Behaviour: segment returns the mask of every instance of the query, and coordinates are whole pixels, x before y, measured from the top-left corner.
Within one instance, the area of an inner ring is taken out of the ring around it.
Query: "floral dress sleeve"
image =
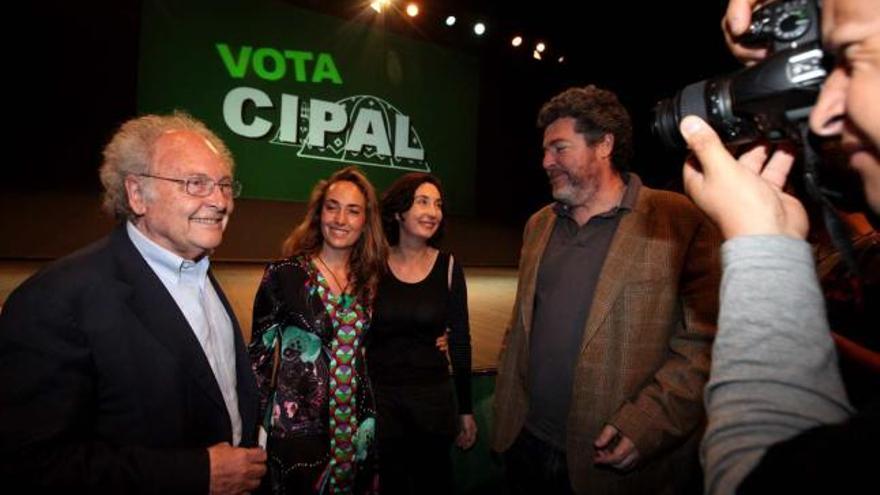
[[[256,378],[260,400],[260,411],[266,411],[271,388],[276,341],[279,335],[278,328],[278,317],[280,302],[277,297],[276,263],[267,266],[256,295],[253,309],[252,332],[249,353],[252,365]]]

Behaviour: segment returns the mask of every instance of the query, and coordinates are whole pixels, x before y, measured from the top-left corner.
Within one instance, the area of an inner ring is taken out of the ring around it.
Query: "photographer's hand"
[[[757,48],[747,47],[736,41],[736,38],[746,32],[751,22],[751,14],[755,7],[769,2],[771,0],[730,0],[724,17],[722,20],[722,30],[724,34],[727,45],[733,55],[739,60],[747,65],[753,64],[765,58],[767,54],[767,48]]]
[[[807,215],[801,203],[782,189],[794,161],[793,154],[778,148],[768,160],[766,145],[758,145],[744,154],[737,160],[726,149],[715,131],[702,120],[694,116],[687,116],[682,120],[680,129],[685,140],[694,154],[687,159],[683,171],[685,190],[697,205],[718,225],[726,239],[744,235],[783,235],[801,239],[805,238],[808,227]]]

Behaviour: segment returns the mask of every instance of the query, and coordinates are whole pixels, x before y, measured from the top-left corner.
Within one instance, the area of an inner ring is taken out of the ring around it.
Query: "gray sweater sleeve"
[[[782,236],[745,236],[729,240],[722,246],[723,272],[721,286],[718,331],[714,344],[710,379],[706,387],[705,400],[709,421],[701,448],[707,494],[733,493],[738,485],[760,460],[768,447],[818,425],[843,421],[852,414],[837,367],[837,357],[829,331],[822,294],[817,278],[809,245],[805,242]]]

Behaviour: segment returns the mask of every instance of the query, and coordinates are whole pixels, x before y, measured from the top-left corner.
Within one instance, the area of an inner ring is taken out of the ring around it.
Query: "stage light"
[[[564,56],[560,56],[558,59],[558,63],[560,63],[560,64],[564,62],[565,61],[565,57]]]
[[[511,42],[512,46],[517,47],[521,46],[523,42],[523,38],[520,36],[515,36],[512,40]]]
[[[481,22],[478,22],[474,24],[473,30],[476,35],[482,35],[486,32],[486,28],[485,24]]]
[[[414,17],[418,15],[419,13],[419,7],[418,5],[414,3],[409,3],[406,8],[406,12],[410,17]]]
[[[371,8],[378,13],[381,13],[384,9],[390,5],[391,0],[374,0],[370,5]]]
[[[541,53],[536,50],[534,50],[532,55],[534,59],[539,60],[543,59],[542,58]]]
[[[456,22],[456,17],[452,15],[449,15],[445,20],[445,24],[448,26],[453,26]]]
[[[542,42],[538,42],[535,49],[538,53],[542,53],[545,51],[546,47],[546,45]]]

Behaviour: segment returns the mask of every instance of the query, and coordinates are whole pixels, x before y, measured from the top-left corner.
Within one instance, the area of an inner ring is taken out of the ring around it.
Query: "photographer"
[[[795,158],[788,151],[759,145],[736,159],[729,154],[715,131],[696,116],[683,118],[680,129],[694,155],[684,164],[684,185],[691,198],[718,224],[727,240],[722,247],[724,273],[721,288],[721,305],[710,380],[705,393],[709,423],[702,445],[707,493],[765,492],[774,487],[796,492],[846,491],[847,487],[866,487],[869,470],[863,453],[879,439],[877,402],[855,415],[843,389],[809,245],[804,240],[809,225],[802,203],[782,190]],[[880,212],[880,2],[873,0],[824,0],[822,16],[824,49],[838,58],[810,115],[810,127],[819,136],[839,139],[848,156],[849,165],[861,174],[867,200],[874,212]],[[749,24],[750,8],[759,1],[732,0],[723,26],[735,54],[743,60],[755,60],[764,54],[737,45],[734,39]]]

